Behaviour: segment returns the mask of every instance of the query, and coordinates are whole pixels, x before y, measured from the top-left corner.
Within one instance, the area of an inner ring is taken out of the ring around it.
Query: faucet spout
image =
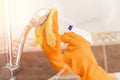
[[[19,44],[17,56],[15,61],[15,65],[19,65],[20,64],[21,54],[23,51],[25,41],[27,36],[29,32],[32,27],[36,27],[36,28],[42,24],[47,18],[47,17],[49,14],[50,10],[45,8],[46,9],[41,9],[36,12],[32,17],[29,24],[28,25],[25,29],[21,37],[20,44]]]
[[[19,45],[17,54],[15,62],[15,65],[19,65],[20,63],[21,55],[23,51],[24,46],[26,38],[29,32],[32,27],[28,26],[27,26],[24,31],[21,37],[21,39]]]

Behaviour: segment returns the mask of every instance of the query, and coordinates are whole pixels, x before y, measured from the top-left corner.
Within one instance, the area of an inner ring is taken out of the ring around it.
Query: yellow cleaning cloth
[[[42,49],[43,37],[43,32],[45,29],[47,40],[47,42],[50,47],[54,47],[56,44],[56,38],[54,34],[52,26],[54,25],[52,25],[53,21],[52,23],[52,17],[56,11],[55,7],[54,9],[53,7],[51,10],[50,8],[50,11],[49,15],[47,19],[43,24],[38,27],[40,28],[35,29],[36,39],[37,37],[36,41],[39,45],[40,43],[40,45]]]

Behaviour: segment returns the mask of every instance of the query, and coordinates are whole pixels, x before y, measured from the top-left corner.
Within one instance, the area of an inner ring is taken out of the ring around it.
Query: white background
[[[39,9],[44,8],[48,8],[53,7],[57,8],[59,15],[59,20],[60,32],[64,32],[67,26],[70,24],[74,25],[89,32],[107,32],[116,31],[120,31],[120,0],[9,0],[9,7],[10,25],[12,28],[12,34],[14,38],[16,38],[20,37],[20,36],[23,31],[25,27],[28,23],[30,19],[34,12],[35,12]],[[3,34],[5,31],[4,11],[4,7],[3,0],[0,0],[0,34]],[[30,34],[31,34],[30,37],[33,37],[34,35],[34,30],[32,30]]]

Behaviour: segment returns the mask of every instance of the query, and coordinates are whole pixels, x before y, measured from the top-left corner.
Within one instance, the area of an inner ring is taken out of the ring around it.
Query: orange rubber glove
[[[94,56],[91,50],[91,46],[90,46],[89,42],[86,41],[83,37],[79,36],[72,32],[67,32],[69,33],[65,33],[61,36],[61,40],[65,43],[68,43],[68,45],[64,53],[64,61],[71,67],[72,71],[81,77],[81,80],[113,80],[102,68],[98,65]]]
[[[41,43],[42,43],[42,47],[44,51],[46,56],[49,60],[50,62],[57,71],[60,71],[65,65],[68,67],[65,68],[65,72],[67,72],[71,71],[71,69],[64,61],[62,52],[60,44],[61,43],[60,36],[58,32],[58,18],[57,11],[55,11],[52,17],[52,26],[53,32],[55,36],[56,40],[55,46],[51,46],[49,45],[47,40],[49,39],[46,37],[46,33],[47,29],[46,31],[45,28],[44,28],[47,24],[47,22],[44,22],[42,26],[45,26],[42,28],[40,28],[42,29],[40,30],[45,29],[43,31],[40,31],[36,29],[35,35],[36,35],[37,42],[41,45]],[[43,36],[43,38],[42,42],[41,42],[40,38],[41,40],[41,36],[39,35],[43,34],[42,38]],[[48,23],[50,24],[49,21]],[[47,27],[49,27],[48,25]],[[47,35],[49,35],[48,33]]]

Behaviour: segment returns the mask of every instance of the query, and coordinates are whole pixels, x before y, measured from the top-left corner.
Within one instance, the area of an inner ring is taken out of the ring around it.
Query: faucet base
[[[19,66],[14,65],[16,66],[12,65],[14,66],[10,66],[6,65],[6,66],[0,69],[0,80],[15,80],[16,78],[15,77],[17,74],[19,70]]]

